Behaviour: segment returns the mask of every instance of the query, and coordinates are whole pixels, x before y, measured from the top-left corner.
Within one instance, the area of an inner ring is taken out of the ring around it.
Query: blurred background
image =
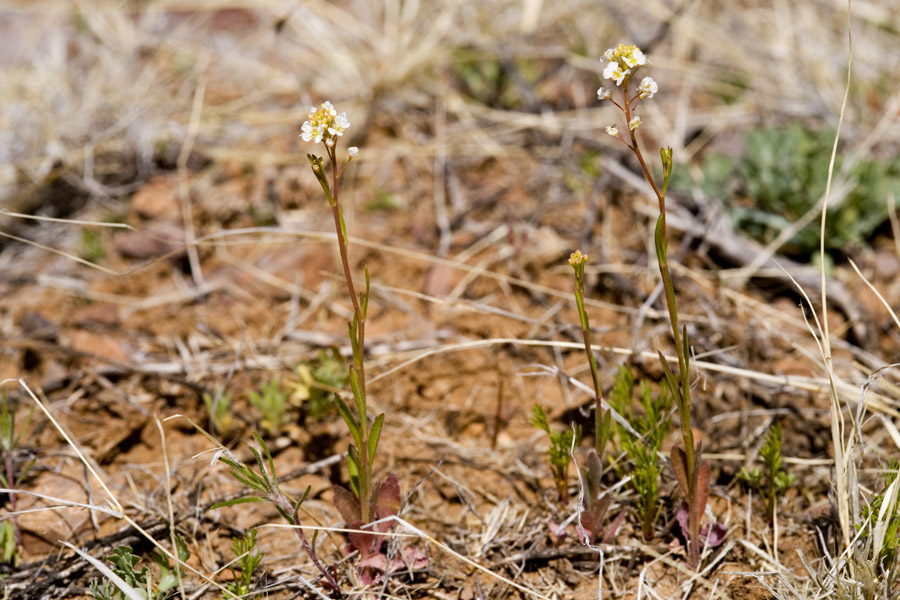
[[[605,49],[621,42],[636,43],[650,55],[660,93],[642,106],[645,146],[672,145],[676,153],[677,191],[723,202],[736,226],[761,241],[770,243],[787,224],[803,216],[819,200],[847,77],[848,23],[852,26],[854,58],[838,173],[843,175],[836,202],[850,205],[844,214],[836,211],[830,246],[864,242],[887,221],[886,197],[897,191],[900,94],[900,6],[891,0],[854,1],[850,16],[843,0],[708,1],[702,0],[630,2],[513,0],[349,1],[338,2],[238,1],[55,1],[3,3],[0,13],[0,205],[14,212],[67,218],[92,208],[91,218],[122,219],[120,203],[157,175],[180,167],[205,174],[206,180],[244,178],[244,187],[217,201],[214,219],[224,226],[249,210],[259,219],[301,204],[314,189],[296,171],[305,171],[305,146],[296,138],[309,107],[329,98],[352,123],[346,144],[362,146],[364,159],[352,176],[365,182],[355,201],[411,207],[422,196],[443,223],[471,209],[471,194],[460,183],[507,186],[500,178],[528,162],[527,192],[552,200],[563,193],[588,195],[623,179],[609,162],[627,163],[623,147],[602,131],[621,116],[613,106],[596,101]],[[777,246],[803,259],[818,243],[802,230]],[[40,236],[41,225],[0,216],[2,231]]]

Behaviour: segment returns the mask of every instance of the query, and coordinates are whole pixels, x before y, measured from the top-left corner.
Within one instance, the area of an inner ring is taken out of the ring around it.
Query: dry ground
[[[623,363],[653,383],[662,378],[655,351],[671,351],[652,250],[653,206],[632,160],[601,131],[616,114],[595,101],[604,48],[630,40],[649,50],[662,91],[646,108],[646,146],[673,145],[678,169],[713,148],[735,151],[745,128],[791,120],[835,125],[845,82],[847,15],[841,3],[652,3],[641,9],[606,2],[354,2],[190,4],[176,11],[162,2],[21,4],[1,9],[0,183],[0,374],[24,433],[13,467],[34,463],[19,489],[96,507],[116,497],[132,522],[18,493],[15,501],[22,542],[17,566],[5,566],[1,583],[10,598],[83,598],[97,570],[59,543],[67,540],[102,560],[120,543],[148,553],[148,535],[169,548],[172,530],[186,539],[193,554],[182,597],[217,598],[212,582],[228,581],[231,537],[256,526],[265,559],[257,589],[271,597],[315,597],[299,580],[317,574],[275,511],[262,504],[210,509],[241,490],[222,464],[210,464],[214,445],[189,423],[210,427],[202,396],[224,388],[233,398],[233,424],[217,438],[244,459],[262,418],[248,397],[276,376],[286,389],[299,380],[296,367],[332,346],[349,355],[346,324],[350,309],[338,271],[331,217],[296,137],[309,105],[330,98],[352,121],[348,142],[362,148],[343,178],[352,263],[369,265],[373,287],[366,347],[372,409],[387,414],[377,469],[398,474],[404,496],[402,518],[423,533],[401,541],[428,554],[426,566],[397,573],[371,593],[410,598],[590,598],[701,597],[821,597],[808,569],[823,574],[837,535],[831,490],[834,464],[828,382],[796,292],[771,263],[749,275],[733,257],[761,251],[735,234],[713,235],[717,198],[674,197],[672,259],[681,310],[695,353],[695,425],[714,468],[709,517],[728,526],[725,544],[706,553],[699,576],[687,568],[672,525],[679,494],[670,470],[660,483],[665,503],[655,540],[641,541],[627,486],[616,488],[612,514],[627,514],[624,525],[599,556],[573,539],[555,540],[548,525],[571,517],[575,505],[560,506],[545,457],[546,437],[527,422],[535,401],[547,408],[556,428],[590,420],[591,398],[573,380],[589,381],[566,258],[576,247],[590,254],[588,304],[604,387]],[[898,143],[896,71],[900,14],[890,1],[854,4],[852,23],[858,59],[847,118],[847,151],[895,152]],[[284,426],[265,435],[286,491],[297,496],[310,485],[308,524],[342,525],[331,501],[333,483],[346,482],[347,429],[334,410],[314,419],[303,405],[290,407]],[[856,414],[867,373],[896,360],[900,330],[862,280],[842,261],[833,271],[831,323],[839,396],[849,414]],[[880,465],[898,450],[896,371],[872,385],[858,458],[863,499],[881,488]],[[798,480],[779,506],[774,529],[735,474],[754,460],[773,421],[783,422],[785,463]],[[900,258],[889,226],[849,253],[892,307],[900,300]],[[337,565],[347,590],[363,591],[337,531],[318,540],[321,560]],[[23,428],[35,398],[45,407]],[[799,266],[792,271],[804,283],[816,280]]]

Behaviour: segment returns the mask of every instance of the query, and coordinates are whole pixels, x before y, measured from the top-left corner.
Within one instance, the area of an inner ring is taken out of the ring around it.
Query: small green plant
[[[81,258],[93,263],[98,263],[106,257],[106,251],[101,237],[94,231],[90,229],[82,229],[82,246],[80,254]]]
[[[658,91],[658,84],[650,77],[644,77],[633,94],[629,89],[635,74],[650,61],[640,49],[633,45],[621,44],[604,52],[604,57],[609,61],[603,72],[603,77],[614,82],[621,89],[622,105],[611,99],[611,90],[601,87],[598,91],[598,99],[611,101],[624,115],[627,126],[627,137],[621,136],[616,125],[606,127],[606,133],[623,143],[637,158],[645,178],[651,186],[658,201],[659,210],[654,239],[657,258],[678,364],[677,377],[662,352],[658,353],[666,381],[675,400],[680,418],[682,445],[673,447],[671,454],[672,467],[680,487],[686,499],[687,521],[688,525],[686,533],[689,566],[696,568],[700,561],[701,520],[708,500],[710,477],[709,463],[701,459],[702,449],[700,444],[695,445],[691,422],[690,348],[686,327],[680,328],[674,286],[668,266],[667,257],[668,236],[666,222],[666,194],[671,177],[673,164],[671,148],[660,148],[663,177],[662,186],[658,185],[645,160],[635,135],[642,124],[641,117],[634,113],[642,101],[653,97]]]
[[[266,444],[258,434],[253,434],[261,449],[250,448],[256,463],[256,470],[251,466],[245,465],[224,448],[220,448],[220,454],[216,459],[230,467],[232,476],[250,490],[254,494],[214,504],[213,509],[249,503],[270,502],[283,518],[291,525],[302,547],[323,577],[325,584],[336,597],[342,597],[334,568],[326,569],[319,560],[315,550],[316,534],[311,543],[300,526],[299,511],[312,489],[308,486],[303,495],[295,501],[280,489],[274,462]]]
[[[663,468],[659,458],[663,442],[669,433],[671,425],[669,417],[672,407],[673,399],[666,386],[662,387],[658,394],[654,395],[651,385],[645,381],[640,382],[638,396],[642,414],[635,414],[633,403],[634,375],[629,367],[620,366],[609,400],[611,407],[631,424],[631,429],[617,423],[618,438],[621,449],[631,462],[631,485],[639,497],[635,508],[645,540],[652,540],[655,534],[655,525],[661,509],[659,498],[659,481]]]
[[[232,538],[232,551],[236,558],[238,568],[230,567],[233,581],[225,587],[232,596],[222,595],[226,599],[233,597],[242,597],[248,595],[252,588],[252,583],[255,571],[264,557],[256,547],[256,530],[252,529],[243,536]]]
[[[365,289],[358,294],[351,272],[349,256],[349,243],[339,197],[342,168],[339,169],[336,151],[338,139],[350,125],[345,113],[338,113],[331,103],[326,101],[318,108],[312,107],[301,129],[301,138],[307,142],[322,143],[331,168],[331,179],[327,176],[324,158],[311,154],[306,155],[312,170],[332,210],[344,278],[353,308],[353,316],[349,324],[349,330],[353,361],[349,369],[349,381],[356,409],[355,414],[339,395],[334,395],[337,407],[350,432],[353,441],[348,450],[348,465],[350,490],[358,502],[360,521],[365,524],[371,523],[379,501],[378,490],[384,487],[373,482],[373,466],[384,420],[384,413],[377,415],[370,424],[368,415],[365,367],[364,362],[365,330],[370,292],[370,279],[368,267],[364,265]],[[347,164],[358,155],[358,147],[349,147]],[[340,494],[335,485],[335,498]]]
[[[17,452],[22,436],[29,426],[33,415],[33,408],[21,428],[17,432],[16,423],[16,409],[8,405],[6,389],[0,393],[0,456],[2,456],[3,468],[0,472],[0,484],[5,488],[17,488],[24,480],[33,464],[33,460],[27,461],[24,466],[17,468],[16,462]],[[21,532],[15,514],[17,510],[17,494],[10,492],[9,497],[10,510],[13,514],[12,521],[12,537],[17,548],[22,545]],[[9,555],[9,560],[3,559],[5,563],[13,562],[17,556],[17,551]],[[4,544],[3,557],[7,557],[6,546],[9,542],[8,537],[4,537]],[[4,530],[4,536],[9,535]]]
[[[713,154],[706,158],[701,166],[700,188],[707,194],[721,197],[734,225],[759,241],[767,243],[817,205],[824,193],[835,131],[825,129],[816,133],[797,123],[785,127],[756,129],[747,133],[744,139],[744,155],[737,159],[720,154]],[[850,188],[838,205],[829,207],[825,235],[826,249],[838,249],[865,241],[888,217],[885,201],[890,195],[900,199],[900,160],[882,161],[863,159],[855,163],[846,175]],[[819,251],[820,223],[816,218],[797,232],[784,246],[787,252],[807,257]],[[692,183],[683,175],[673,180],[673,189],[688,190]],[[835,165],[836,173],[841,169],[839,160]]]
[[[276,432],[281,426],[283,419],[289,394],[282,389],[279,378],[275,378],[263,385],[262,393],[251,392],[249,400],[251,404],[259,410],[263,417],[262,424],[263,428],[272,433]]]
[[[227,436],[230,430],[233,419],[231,411],[231,397],[230,393],[226,392],[223,387],[217,386],[212,396],[207,393],[203,393],[203,401],[208,413],[210,426],[212,430],[218,434]]]
[[[108,559],[113,565],[113,572],[118,576],[130,587],[149,600],[163,600],[172,596],[183,575],[178,563],[173,568],[164,552],[151,552],[151,559],[159,568],[159,576],[154,580],[148,567],[144,566],[137,570],[137,566],[141,559],[127,546],[118,546]],[[103,580],[102,584],[95,580],[90,583],[92,595],[95,600],[122,600],[125,596],[110,580]],[[179,562],[183,563],[189,559],[191,554],[182,538],[176,536],[176,551]]]
[[[345,389],[349,381],[349,373],[345,362],[336,348],[328,348],[319,352],[314,360],[299,364],[296,369],[300,382],[293,384],[294,390],[292,400],[302,404],[308,417],[314,420],[321,419],[335,403],[337,397],[341,390]]]
[[[782,444],[782,428],[781,423],[775,422],[770,429],[763,444],[760,449],[760,456],[763,462],[763,469],[756,467],[749,471],[745,465],[738,474],[738,478],[746,482],[750,487],[754,488],[763,500],[765,506],[767,517],[770,523],[774,522],[775,510],[777,501],[795,481],[795,476],[789,473],[782,468],[781,448]]]
[[[546,415],[543,409],[538,403],[533,406],[533,413],[531,419],[531,424],[547,433],[550,441],[550,446],[548,450],[548,459],[553,469],[555,481],[560,500],[563,505],[567,504],[569,499],[568,484],[568,471],[572,456],[572,448],[580,443],[582,432],[581,425],[576,425],[571,428],[560,431],[552,431]]]

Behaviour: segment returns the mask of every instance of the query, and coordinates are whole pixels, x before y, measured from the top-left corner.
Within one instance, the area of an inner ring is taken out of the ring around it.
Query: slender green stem
[[[638,159],[645,178],[651,186],[658,200],[659,214],[655,235],[658,264],[663,284],[666,303],[679,365],[679,376],[678,389],[672,389],[677,398],[685,456],[688,488],[687,492],[689,508],[689,563],[695,567],[699,562],[699,528],[703,507],[698,507],[700,494],[698,487],[699,466],[697,460],[693,433],[691,425],[691,403],[689,359],[686,331],[682,334],[680,330],[674,286],[667,260],[668,234],[667,236],[665,191],[668,187],[669,176],[671,172],[671,150],[662,154],[665,173],[665,179],[662,190],[657,184],[646,163],[636,137],[635,130],[630,125],[632,119],[631,104],[628,100],[628,78],[623,83],[623,92],[625,96],[624,110],[626,121],[629,125],[630,147]]]
[[[589,362],[595,394],[598,411],[602,411],[602,395],[597,364],[592,349],[590,327],[587,315],[584,306],[584,298],[583,277],[576,277],[576,285],[575,292],[577,309],[578,309],[581,322],[585,351]]]
[[[359,424],[363,446],[357,449],[360,466],[359,479],[359,497],[362,521],[367,524],[370,520],[370,504],[369,494],[371,478],[371,470],[368,451],[369,431],[367,412],[366,384],[364,358],[365,328],[366,316],[363,312],[350,271],[348,242],[345,225],[339,199],[339,173],[334,148],[326,148],[332,167],[332,182],[333,198],[332,209],[338,241],[339,250],[347,288],[352,302],[354,311],[352,331],[357,335],[353,347],[353,367],[356,371],[359,379],[359,393],[361,397],[357,399]]]
[[[599,457],[603,456],[610,425],[610,416],[603,410],[602,401],[602,394],[598,368],[592,349],[589,320],[584,305],[584,267],[587,260],[587,256],[578,251],[569,258],[569,263],[575,271],[576,284],[575,289],[576,304],[579,315],[582,331],[585,351],[589,364],[594,388],[596,405],[595,416],[595,449]]]

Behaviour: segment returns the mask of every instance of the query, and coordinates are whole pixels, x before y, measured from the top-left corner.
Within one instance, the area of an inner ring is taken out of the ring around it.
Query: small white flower
[[[598,88],[597,94],[598,100],[610,99],[611,94],[610,90],[604,87]]]
[[[613,137],[617,137],[619,132],[617,126],[615,125],[611,125],[606,127],[606,133],[611,136]]]
[[[640,127],[641,123],[641,119],[639,116],[635,116],[628,122],[629,130],[634,131],[638,129]]]
[[[624,79],[632,71],[629,69],[622,69],[618,62],[611,62],[604,68],[603,77],[607,79],[615,80],[617,85],[620,86]]]
[[[348,155],[352,158],[358,157],[359,151],[358,147],[353,146],[348,148]]]
[[[645,77],[641,82],[639,88],[639,97],[643,99],[644,98],[652,98],[658,91],[658,86],[656,82],[650,77]]]
[[[347,128],[349,128],[350,124],[346,117],[346,113],[340,113],[334,117],[331,125],[328,130],[331,135],[341,136]]]
[[[630,52],[622,56],[622,60],[628,68],[633,68],[647,64],[647,58],[641,50],[633,47]]]
[[[611,48],[605,51],[603,55],[608,61],[614,61],[616,60],[615,55],[615,49]]]
[[[301,132],[300,136],[304,141],[308,142],[312,140],[313,136],[312,127],[309,121],[305,121],[301,127]]]

